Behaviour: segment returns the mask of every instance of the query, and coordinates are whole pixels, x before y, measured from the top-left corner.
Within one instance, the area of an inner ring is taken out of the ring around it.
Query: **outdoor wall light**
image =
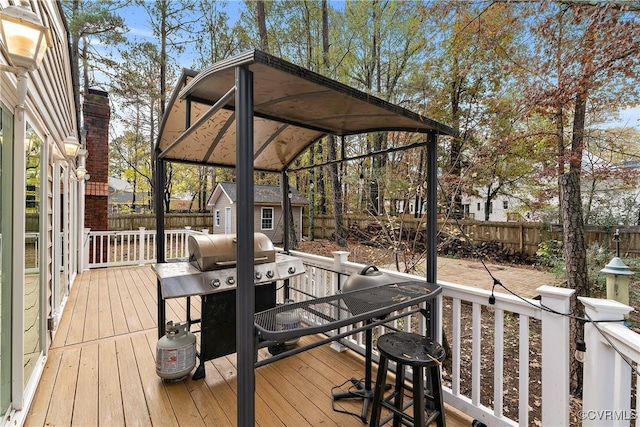
[[[79,181],[82,180],[84,180],[87,175],[87,171],[85,167],[83,166],[81,166],[76,169],[76,176]]]
[[[2,47],[7,55],[10,63],[8,67],[3,65],[3,68],[18,74],[36,69],[40,64],[47,49],[53,46],[50,30],[43,25],[38,15],[31,11],[28,2],[23,0],[21,6],[13,5],[0,10],[0,40],[4,43]]]
[[[76,179],[78,181],[87,181],[90,179],[90,175],[87,171],[86,166],[86,159],[88,155],[88,151],[84,148],[80,148],[78,152],[77,158]]]
[[[73,159],[77,156],[80,148],[80,145],[76,137],[72,136],[68,136],[63,142],[65,152],[66,156],[67,156]]]
[[[16,108],[18,122],[24,122],[24,113],[27,90],[27,72],[35,70],[40,64],[47,48],[53,46],[49,28],[43,26],[39,17],[29,9],[27,1],[23,1],[21,6],[13,5],[0,10],[0,49],[10,65],[0,64],[0,70],[12,72],[16,75],[17,80],[16,84],[17,100]],[[21,139],[19,133],[16,137],[17,143],[24,143],[24,131]]]

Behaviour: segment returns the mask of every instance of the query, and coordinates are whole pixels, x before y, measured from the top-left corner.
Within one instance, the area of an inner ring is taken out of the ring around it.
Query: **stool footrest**
[[[401,416],[403,420],[408,421],[403,423],[403,424],[412,426],[414,421],[413,417],[409,415],[399,411],[392,405],[387,402],[383,402],[381,406],[386,408],[392,412],[388,415],[380,420],[380,424],[378,425],[383,425],[392,420],[395,413]],[[440,412],[436,410],[428,410],[424,412],[426,412],[427,416],[424,424],[427,426],[438,418]],[[404,411],[413,405],[413,400],[407,405],[404,406]]]

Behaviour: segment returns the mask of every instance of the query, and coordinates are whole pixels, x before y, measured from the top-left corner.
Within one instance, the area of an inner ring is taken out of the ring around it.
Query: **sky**
[[[636,107],[634,108],[629,108],[625,109],[620,112],[620,120],[616,123],[625,127],[634,127],[640,130],[640,107]]]
[[[148,20],[147,12],[139,5],[132,4],[126,8],[122,14],[129,29],[129,37],[151,41],[155,42]],[[604,127],[634,127],[640,131],[640,106],[632,108],[627,108],[620,111],[618,120],[606,123]],[[227,5],[224,10],[229,16],[231,21],[234,22],[239,18],[240,14],[245,7],[244,2],[240,0],[227,0]],[[189,54],[187,49],[182,58],[177,60],[180,67],[192,67],[193,56]],[[344,1],[331,1],[332,5],[339,8],[343,6]]]

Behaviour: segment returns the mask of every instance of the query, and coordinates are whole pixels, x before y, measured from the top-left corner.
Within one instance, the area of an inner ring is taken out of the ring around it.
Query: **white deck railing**
[[[640,415],[640,378],[636,372],[640,363],[640,336],[624,325],[625,316],[633,309],[617,301],[578,297],[584,306],[587,318],[593,321],[585,324],[584,334],[586,349],[584,365],[583,406],[580,416],[583,420],[583,426],[629,426],[632,422],[637,425],[636,420]],[[636,392],[636,396],[632,399],[632,390]]]
[[[569,318],[556,313],[569,313],[569,300],[572,290],[547,286],[538,287],[541,301],[522,299],[497,292],[495,304],[489,305],[490,292],[463,285],[439,281],[442,291],[436,300],[437,331],[444,331],[450,343],[451,365],[445,373],[445,401],[462,412],[491,426],[520,426],[537,425],[569,426],[569,357]],[[640,336],[619,323],[598,324],[602,334],[591,324],[586,325],[587,356],[585,365],[583,415],[585,425],[629,425],[640,403],[631,401],[631,370],[612,346],[623,349],[624,358],[637,365],[640,361]],[[155,231],[141,229],[129,232],[89,232],[86,240],[85,255],[90,267],[103,267],[150,263],[155,261]],[[290,299],[297,300],[335,294],[348,275],[358,272],[366,266],[348,261],[348,252],[337,252],[330,258],[292,251],[291,254],[302,259],[306,268],[305,274],[290,279]],[[587,311],[593,319],[622,319],[622,313],[631,309],[608,300],[586,299]],[[193,230],[170,230],[165,233],[166,259],[187,257],[186,239]],[[391,326],[399,329],[426,332],[423,316],[413,315],[410,321],[403,319],[395,320]],[[364,354],[364,332],[339,341],[343,345]],[[540,402],[529,394],[530,382],[535,378],[540,378],[542,393]],[[401,280],[416,280],[416,276],[385,270],[381,271]],[[517,360],[505,359],[507,346],[517,346]],[[506,412],[505,398],[517,402],[518,413]],[[541,406],[541,420],[531,419],[531,407]],[[283,287],[279,284],[278,302],[285,299]],[[536,340],[540,341],[538,354],[530,343]],[[483,389],[493,391],[489,399],[482,393]],[[493,374],[489,379],[484,374],[491,369]],[[384,326],[374,334],[384,333]],[[313,323],[314,319],[309,317],[304,320]],[[505,365],[511,365],[507,375]]]
[[[547,346],[543,337],[542,364],[549,367],[542,372],[542,416],[541,425],[569,425],[569,370],[568,361],[569,325],[567,317],[546,314],[540,307],[540,303],[561,312],[567,312],[572,291],[543,285],[538,289],[543,301],[528,300],[524,301],[514,296],[496,293],[496,303],[490,306],[489,299],[491,292],[470,287],[441,281],[442,292],[437,300],[438,324],[437,331],[447,330],[451,342],[452,366],[447,375],[450,379],[450,385],[445,386],[445,401],[466,414],[491,426],[527,426],[535,424],[529,417],[529,407],[535,404],[529,393],[529,386],[531,365],[539,365],[541,361],[532,363],[529,344],[531,332],[530,319],[541,322],[543,330],[547,331]],[[300,252],[292,251],[292,255],[303,258],[307,274],[291,279],[290,287],[302,290],[307,294],[322,296],[337,292],[339,279],[360,271],[365,266],[347,261],[348,252],[336,252],[333,260]],[[506,380],[504,371],[505,325],[515,317],[517,318],[518,353],[517,370],[519,374],[515,384]],[[410,322],[403,322],[399,326],[407,330],[412,328],[423,334],[425,328],[423,319],[419,315]],[[364,348],[364,336],[358,335],[341,342],[347,346],[361,352]],[[518,400],[518,414],[507,414],[504,409],[504,396]],[[416,276],[381,269],[384,273],[401,280],[415,280]],[[483,364],[483,354],[485,359],[493,368],[493,377],[489,379],[490,385],[482,375],[487,366]],[[481,398],[482,388],[493,390],[491,402],[483,402]],[[490,356],[482,349],[487,340],[491,340],[493,350]],[[471,363],[462,363],[461,355],[470,355]],[[488,317],[494,318],[489,325],[482,323]],[[290,297],[296,301],[297,291],[292,291]],[[486,331],[489,326],[496,332],[489,335]],[[483,315],[491,306],[492,316]],[[464,343],[462,337],[467,331],[469,338]],[[471,386],[464,387],[460,386],[463,382]]]
[[[84,241],[84,256],[86,268],[94,268],[114,266],[139,265],[156,262],[156,231],[142,227],[138,230],[124,231],[91,231],[87,233],[87,237]],[[165,230],[166,260],[185,258],[188,256],[187,235],[204,233],[187,228],[179,230]]]

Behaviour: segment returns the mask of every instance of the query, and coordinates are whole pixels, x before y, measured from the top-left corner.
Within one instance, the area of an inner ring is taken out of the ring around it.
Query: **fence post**
[[[582,426],[601,426],[628,425],[631,418],[630,406],[631,402],[631,371],[629,366],[621,360],[617,360],[616,352],[606,341],[593,323],[587,322],[584,333],[586,348],[583,375],[583,389]],[[594,321],[609,320],[618,320],[622,323],[615,325],[626,329],[622,324],[625,315],[630,312],[632,308],[617,301],[583,297],[577,297],[584,306],[586,316]],[[607,322],[608,329],[613,324]]]
[[[350,252],[346,251],[334,251],[332,253],[334,257],[333,273],[332,280],[332,288],[333,292],[338,292],[341,288],[342,283],[340,282],[341,278],[337,272],[343,272],[343,265],[347,262]]]
[[[139,265],[144,265],[144,260],[145,262],[144,256],[146,243],[145,232],[145,227],[139,227],[139,239],[138,237],[139,243]]]
[[[569,426],[570,386],[569,346],[570,342],[570,318],[543,309],[541,316],[542,322],[542,414],[542,426]],[[570,297],[576,290],[545,285],[536,289],[541,296],[541,305],[553,310],[558,313],[568,313],[570,309]]]
[[[337,293],[341,288],[341,274],[344,270],[343,266],[348,260],[348,255],[351,253],[347,251],[335,251],[331,253],[333,254],[334,258],[331,288],[333,293]],[[348,348],[339,341],[333,341],[330,346],[334,351],[341,352],[345,351]]]

